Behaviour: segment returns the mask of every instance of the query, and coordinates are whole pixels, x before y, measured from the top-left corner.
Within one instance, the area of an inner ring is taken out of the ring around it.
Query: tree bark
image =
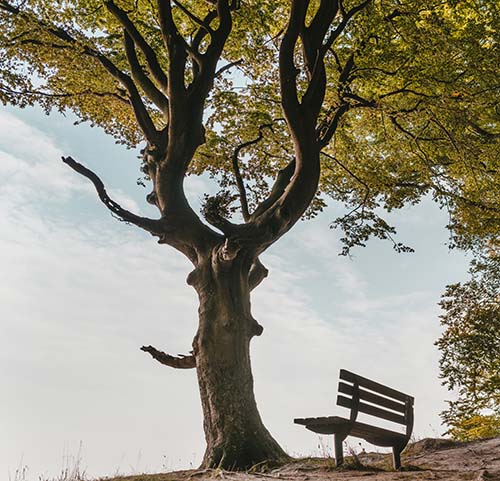
[[[252,336],[262,334],[262,328],[252,316],[250,310],[250,297],[249,274],[252,262],[240,253],[233,259],[228,260],[221,254],[225,248],[221,245],[211,250],[188,279],[199,295],[199,328],[194,340],[193,345],[204,420],[204,429],[207,446],[202,465],[206,468],[247,469],[259,463],[285,461],[288,457],[264,426],[260,417],[254,396],[249,347]]]

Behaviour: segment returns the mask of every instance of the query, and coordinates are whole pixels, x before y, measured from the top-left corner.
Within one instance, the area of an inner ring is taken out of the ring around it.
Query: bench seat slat
[[[361,386],[365,388],[378,393],[398,400],[404,402],[408,399],[413,400],[413,397],[407,395],[401,392],[383,385],[371,380],[355,374],[347,370],[341,369],[339,377],[343,380],[353,383],[357,382]]]
[[[406,410],[405,404],[380,396],[374,393],[360,388],[359,391],[359,397],[363,400],[404,414]],[[350,395],[352,396],[354,392],[353,386],[349,384],[343,382],[339,382],[338,387],[338,391],[344,394]]]
[[[393,412],[387,411],[378,407],[359,402],[358,407],[359,412],[361,412],[380,418],[397,423],[404,425],[406,425],[405,417],[400,415]],[[353,403],[352,399],[339,395],[337,398],[337,405],[347,408],[352,408]]]
[[[304,418],[294,419],[294,423],[303,425],[309,430],[321,434],[334,434],[338,432],[341,427],[346,425],[350,420],[341,417],[335,416],[331,416],[329,417]]]
[[[369,442],[382,446],[391,446],[406,439],[404,434],[392,431],[382,428],[361,423],[356,421],[353,426],[349,434],[352,436],[365,439]],[[307,429],[320,434],[335,434],[344,426],[350,422],[349,419],[335,416],[329,417],[305,418],[294,419],[294,423],[304,425]]]

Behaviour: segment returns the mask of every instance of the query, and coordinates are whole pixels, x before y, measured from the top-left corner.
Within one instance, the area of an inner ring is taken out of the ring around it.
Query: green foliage
[[[471,270],[471,278],[467,283],[450,285],[444,294],[441,303],[444,313],[441,317],[441,322],[445,329],[441,337],[436,343],[441,353],[440,368],[444,386],[456,392],[457,397],[442,414],[442,418],[449,427],[448,433],[456,439],[465,440],[500,435],[500,255],[496,251],[473,263]]]
[[[497,237],[500,225],[500,126],[498,64],[500,57],[500,6],[496,0],[428,0],[375,0],[353,17],[326,55],[327,91],[317,130],[323,135],[338,111],[342,111],[334,137],[323,146],[320,190],[307,215],[320,212],[328,198],[345,204],[347,214],[331,224],[344,230],[345,253],[373,236],[392,240],[397,251],[412,250],[393,239],[395,230],[381,218],[382,212],[417,203],[428,194],[449,213],[452,245],[476,249]],[[122,26],[100,0],[14,0],[0,3],[0,102],[24,106],[39,103],[46,109],[72,110],[80,119],[101,127],[121,142],[133,147],[143,139],[124,87],[89,51],[110,59],[123,73],[131,75],[124,49]],[[189,170],[190,174],[208,173],[220,183],[221,190],[238,191],[231,157],[237,146],[255,139],[263,125],[269,125],[262,139],[244,149],[238,159],[251,210],[269,194],[274,176],[294,158],[293,146],[280,106],[278,54],[282,33],[288,19],[289,3],[281,0],[244,0],[233,14],[233,28],[219,64],[237,63],[217,76],[205,110],[206,143],[199,148]],[[156,4],[148,0],[116,0],[116,5],[124,10],[156,54],[165,71],[169,62],[163,43]],[[174,1],[173,14],[180,33],[190,42],[199,25]],[[139,87],[139,92],[156,127],[161,130],[168,120]],[[212,5],[204,0],[184,0],[182,6],[202,19]],[[299,81],[305,83],[306,73],[303,58],[297,50],[296,63]],[[351,0],[342,2],[344,12],[360,4]],[[139,61],[147,77],[144,54],[138,50]],[[310,17],[320,2],[311,2]],[[23,14],[13,14],[6,5],[19,10]],[[340,12],[331,30],[341,23]],[[186,70],[186,86],[193,74]],[[56,34],[65,31],[72,40]]]

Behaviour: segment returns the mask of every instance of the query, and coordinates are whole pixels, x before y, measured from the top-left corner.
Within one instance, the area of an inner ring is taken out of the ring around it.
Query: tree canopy
[[[326,95],[317,115],[316,129],[322,150],[321,184],[308,214],[315,214],[330,197],[347,205],[348,214],[333,223],[343,228],[346,248],[364,243],[371,234],[390,239],[395,231],[381,219],[379,206],[389,210],[419,201],[425,195],[430,195],[449,212],[453,243],[469,247],[499,232],[499,196],[498,139],[500,135],[498,103],[499,7],[495,1],[370,1],[341,2],[324,38]],[[1,37],[0,94],[2,101],[24,106],[38,102],[46,108],[70,109],[81,119],[101,127],[130,147],[159,135],[169,123],[167,75],[173,61],[163,43],[161,21],[156,4],[147,0],[121,1],[82,0],[66,2],[46,1],[0,2]],[[189,167],[189,173],[210,172],[222,185],[217,208],[237,210],[246,216],[272,191],[272,179],[295,157],[281,107],[279,50],[289,13],[289,2],[252,0],[231,4],[232,31],[224,45],[216,46],[208,41],[220,21],[209,0],[172,1],[171,16],[186,53],[182,68],[176,68],[187,89],[200,88],[200,68],[210,49],[220,48],[213,87],[204,105],[205,144],[201,145]],[[300,41],[293,47],[299,98],[307,93],[308,59],[300,54]],[[322,2],[308,2],[307,20],[311,29],[319,27],[311,19]],[[232,202],[243,189],[247,198],[237,206]],[[395,242],[396,250],[405,247]]]
[[[142,171],[152,187],[146,199],[159,210],[159,218],[145,218],[123,208],[109,196],[99,176],[69,156],[63,162],[93,183],[102,202],[117,217],[141,228],[186,255],[195,267],[186,280],[199,294],[199,325],[188,356],[171,356],[149,345],[141,348],[170,368],[196,368],[201,396],[207,445],[203,466],[247,468],[263,460],[283,460],[287,456],[263,425],[254,399],[249,347],[251,339],[262,334],[263,328],[251,313],[250,294],[268,274],[258,257],[303,218],[315,215],[330,201],[343,202],[348,212],[331,224],[343,228],[344,255],[373,236],[392,241],[396,251],[412,250],[395,239],[395,228],[382,219],[382,212],[417,203],[427,195],[448,211],[451,245],[478,251],[497,246],[500,223],[500,88],[498,69],[500,54],[500,6],[496,0],[66,0],[0,0],[0,101],[22,107],[39,103],[46,109],[72,110],[79,119],[100,127],[128,147],[142,146]],[[185,176],[208,173],[221,187],[215,196],[206,196],[200,217],[183,193]]]

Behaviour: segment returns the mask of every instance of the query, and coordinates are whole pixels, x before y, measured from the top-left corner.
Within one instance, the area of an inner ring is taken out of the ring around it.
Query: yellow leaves
[[[459,421],[450,428],[447,432],[452,438],[461,441],[470,441],[488,438],[495,437],[500,435],[500,415],[490,414],[492,415],[476,415]]]

